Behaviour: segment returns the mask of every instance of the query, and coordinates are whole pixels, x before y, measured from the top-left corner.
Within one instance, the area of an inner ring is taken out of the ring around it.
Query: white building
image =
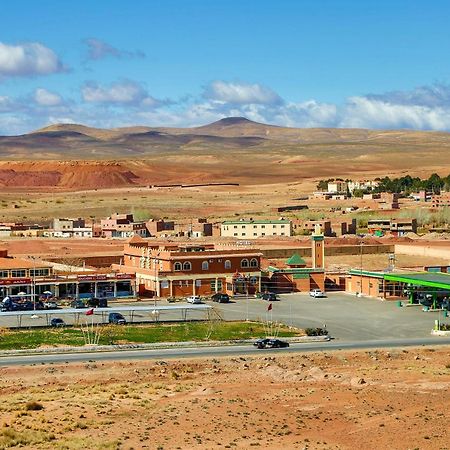
[[[226,237],[232,237],[240,239],[254,239],[266,236],[291,236],[291,221],[284,219],[280,219],[278,220],[250,220],[226,221],[221,224],[221,236]]]

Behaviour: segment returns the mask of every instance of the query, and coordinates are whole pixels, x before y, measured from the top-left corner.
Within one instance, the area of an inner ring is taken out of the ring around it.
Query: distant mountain
[[[0,187],[55,187],[65,189],[150,185],[156,183],[192,183],[218,181],[258,184],[262,182],[291,182],[303,178],[349,176],[359,173],[363,176],[404,172],[414,170],[422,172],[443,171],[450,172],[450,133],[421,131],[315,128],[296,129],[255,122],[243,117],[228,117],[203,126],[188,128],[150,127],[140,126],[109,129],[101,129],[75,124],[55,124],[24,135],[0,137]]]

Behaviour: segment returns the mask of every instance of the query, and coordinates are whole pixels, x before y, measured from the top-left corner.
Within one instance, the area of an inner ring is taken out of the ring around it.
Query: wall
[[[423,256],[441,258],[450,258],[450,246],[436,246],[418,245],[396,244],[395,247],[395,253],[399,254],[415,256]]]

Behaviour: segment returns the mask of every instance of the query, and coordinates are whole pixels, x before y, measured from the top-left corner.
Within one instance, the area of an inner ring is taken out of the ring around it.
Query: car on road
[[[64,327],[66,325],[62,318],[52,318],[50,322],[50,325],[55,328]]]
[[[84,308],[86,307],[85,303],[81,300],[73,300],[70,305],[72,308],[79,309]]]
[[[309,292],[310,297],[317,298],[321,298],[326,297],[325,293],[319,289],[314,289]]]
[[[268,301],[278,301],[279,299],[276,294],[272,292],[267,292],[269,293],[263,293],[261,296],[262,299]]]
[[[216,293],[210,297],[213,302],[223,303],[227,303],[230,302],[230,298],[228,294],[219,292],[220,293]]]
[[[202,303],[201,297],[196,295],[194,295],[186,298],[186,301],[189,303],[194,304],[198,304]]]
[[[111,312],[113,313],[109,313],[108,322],[111,324],[115,324],[122,325],[126,324],[126,321],[123,315],[119,313],[117,313]]]
[[[45,309],[56,309],[58,308],[58,304],[54,301],[45,301],[43,304]]]
[[[252,344],[259,349],[272,348],[285,348],[289,347],[289,343],[288,342],[277,339],[269,338],[265,338],[263,339],[259,339]]]

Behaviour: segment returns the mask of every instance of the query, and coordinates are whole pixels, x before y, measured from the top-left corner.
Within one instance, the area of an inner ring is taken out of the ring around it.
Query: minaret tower
[[[322,234],[320,225],[316,223],[314,231],[312,235],[312,268],[324,268],[324,235]]]

